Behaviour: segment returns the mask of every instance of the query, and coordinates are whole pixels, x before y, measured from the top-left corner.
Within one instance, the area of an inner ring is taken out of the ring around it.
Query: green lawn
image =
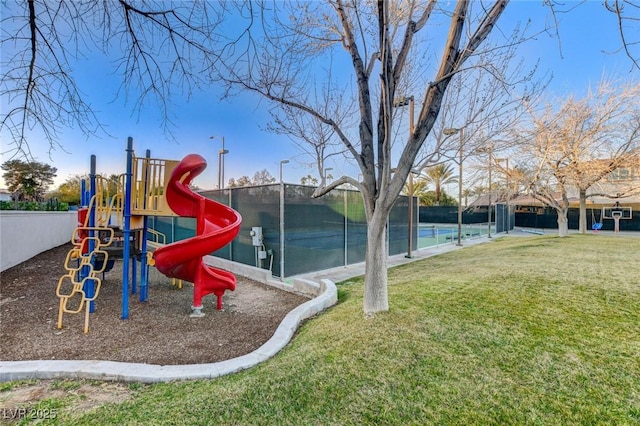
[[[551,236],[503,239],[420,261],[390,270],[390,312],[370,318],[362,316],[362,279],[356,279],[339,285],[340,304],[305,324],[289,346],[275,358],[248,371],[214,380],[139,386],[130,402],[103,406],[96,411],[71,420],[58,400],[61,424],[267,424],[316,425],[335,424],[640,424],[640,238],[588,235],[562,238]]]

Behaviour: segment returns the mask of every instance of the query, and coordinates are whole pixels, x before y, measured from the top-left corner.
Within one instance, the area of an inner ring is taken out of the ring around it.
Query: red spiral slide
[[[222,309],[222,297],[226,289],[235,290],[236,279],[232,273],[206,265],[203,261],[203,257],[229,244],[238,234],[242,220],[241,215],[233,209],[222,204],[206,198],[192,191],[189,187],[190,182],[207,167],[206,159],[196,154],[188,154],[173,171],[166,189],[166,198],[169,206],[179,217],[196,217],[196,236],[161,247],[154,252],[155,266],[164,275],[194,283],[193,307],[194,316],[201,315],[203,297],[212,293],[217,296],[217,309]]]

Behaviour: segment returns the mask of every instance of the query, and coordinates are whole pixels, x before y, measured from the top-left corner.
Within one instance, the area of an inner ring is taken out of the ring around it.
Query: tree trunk
[[[579,234],[586,234],[587,230],[587,225],[586,202],[586,190],[580,189],[579,194]]]
[[[367,245],[365,271],[364,306],[364,311],[365,315],[370,315],[375,313],[389,310],[387,283],[387,258],[386,235],[386,217],[378,212],[376,212],[368,223]]]
[[[558,224],[558,234],[560,237],[564,237],[568,236],[568,219],[567,217],[568,209],[564,209],[560,210],[557,210],[558,218],[557,220]]]

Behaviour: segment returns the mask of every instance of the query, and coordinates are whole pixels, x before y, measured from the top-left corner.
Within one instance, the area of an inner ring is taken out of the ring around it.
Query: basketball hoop
[[[619,226],[621,220],[632,220],[633,216],[632,208],[627,206],[621,206],[618,204],[612,207],[603,207],[601,219],[614,219],[614,231],[616,234],[619,233]]]
[[[602,214],[601,219],[613,219],[616,217],[620,220],[629,220],[633,218],[633,214],[632,207],[624,206],[614,207],[602,207]]]

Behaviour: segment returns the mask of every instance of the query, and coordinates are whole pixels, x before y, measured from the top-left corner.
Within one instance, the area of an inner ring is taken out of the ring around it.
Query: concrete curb
[[[197,379],[210,379],[248,369],[274,356],[287,345],[302,322],[337,303],[337,288],[331,280],[321,279],[319,283],[297,277],[291,286],[276,281],[267,283],[289,291],[314,292],[317,296],[302,304],[287,314],[270,339],[255,351],[245,355],[216,363],[179,365],[159,365],[95,360],[91,361],[63,360],[0,361],[0,382],[24,379],[53,379],[58,378],[91,379],[127,382],[137,382],[150,383]]]

